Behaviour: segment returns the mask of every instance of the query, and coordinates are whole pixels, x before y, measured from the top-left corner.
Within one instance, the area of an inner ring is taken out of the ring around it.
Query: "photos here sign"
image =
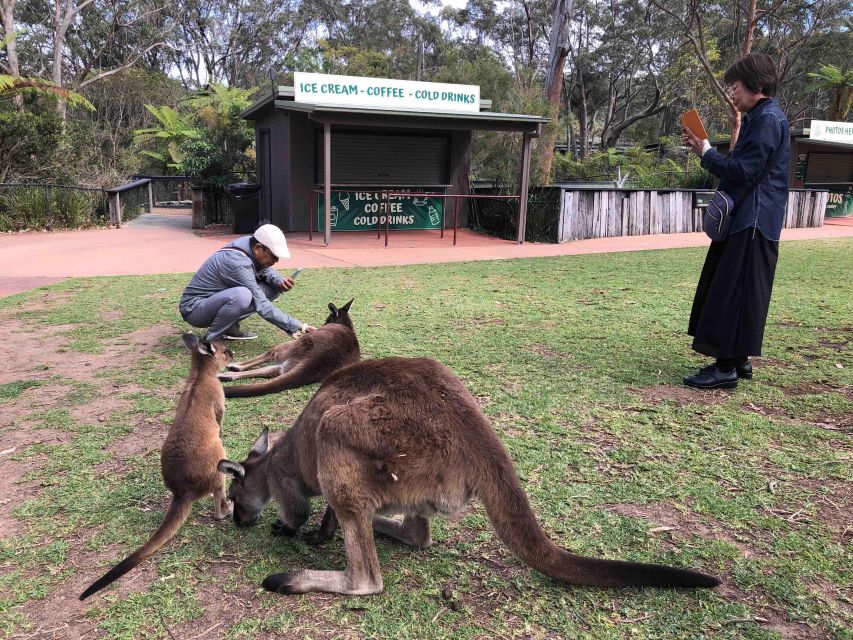
[[[480,87],[476,85],[467,85],[335,75],[294,72],[295,102],[315,105],[348,106],[367,108],[436,111],[466,113],[478,113],[480,108]]]

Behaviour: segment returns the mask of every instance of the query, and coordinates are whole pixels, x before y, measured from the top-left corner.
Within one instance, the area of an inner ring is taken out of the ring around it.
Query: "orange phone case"
[[[705,129],[700,116],[697,110],[693,109],[682,115],[681,120],[682,124],[685,128],[689,129],[697,136],[701,139],[707,139],[708,135]]]

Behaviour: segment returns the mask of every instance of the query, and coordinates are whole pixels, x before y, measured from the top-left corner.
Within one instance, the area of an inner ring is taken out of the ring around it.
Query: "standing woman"
[[[735,207],[728,237],[722,241],[711,243],[699,280],[690,317],[688,334],[694,337],[692,348],[699,353],[716,358],[715,362],[684,378],[684,385],[704,389],[736,387],[739,378],[752,378],[752,366],[748,357],[761,355],[763,337],[777,261],[779,241],[787,203],[790,156],[789,124],[775,96],[778,82],[778,76],[773,60],[766,54],[748,54],[735,62],[725,71],[724,80],[734,104],[744,115],[736,146],[728,155],[722,155],[687,129],[683,130],[682,141],[701,158],[701,166],[720,179],[719,189],[734,199]]]

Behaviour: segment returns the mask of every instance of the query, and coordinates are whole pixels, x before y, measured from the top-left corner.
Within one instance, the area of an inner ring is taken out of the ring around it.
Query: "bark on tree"
[[[544,87],[546,99],[550,106],[551,116],[555,125],[559,115],[564,72],[566,59],[570,51],[569,40],[571,21],[571,16],[574,0],[554,0],[552,13],[553,17],[549,40],[549,57],[546,71]],[[553,149],[556,138],[556,126],[549,127],[540,144],[541,154],[541,174],[546,182],[550,179],[553,157]]]
[[[3,0],[0,4],[0,24],[2,24],[4,37],[7,40],[5,45],[7,61],[7,72],[12,78],[16,78],[20,77],[20,67],[17,53],[15,33],[14,11],[17,0]],[[19,95],[13,96],[13,104],[19,111],[23,106],[23,98]]]

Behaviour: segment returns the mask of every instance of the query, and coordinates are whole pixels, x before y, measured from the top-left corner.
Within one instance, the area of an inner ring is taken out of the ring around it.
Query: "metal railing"
[[[459,210],[462,202],[469,200],[503,200],[508,201],[521,199],[519,195],[489,195],[467,194],[451,194],[444,191],[435,192],[431,191],[408,190],[404,191],[389,189],[372,189],[359,186],[345,189],[331,189],[330,193],[347,193],[356,190],[361,193],[377,195],[379,201],[382,205],[376,215],[377,221],[376,225],[377,239],[381,238],[383,224],[385,233],[384,246],[388,246],[390,223],[391,217],[389,203],[392,198],[408,197],[419,198],[437,198],[442,200],[439,225],[440,237],[444,239],[444,233],[446,226],[446,218],[445,214],[447,199],[451,199],[453,226],[453,245],[457,245],[457,230],[459,226]],[[315,203],[319,206],[318,198],[313,198],[312,194],[323,195],[326,191],[317,188],[307,190],[309,202],[309,241],[313,240],[315,207]],[[325,230],[317,229],[318,233]]]

